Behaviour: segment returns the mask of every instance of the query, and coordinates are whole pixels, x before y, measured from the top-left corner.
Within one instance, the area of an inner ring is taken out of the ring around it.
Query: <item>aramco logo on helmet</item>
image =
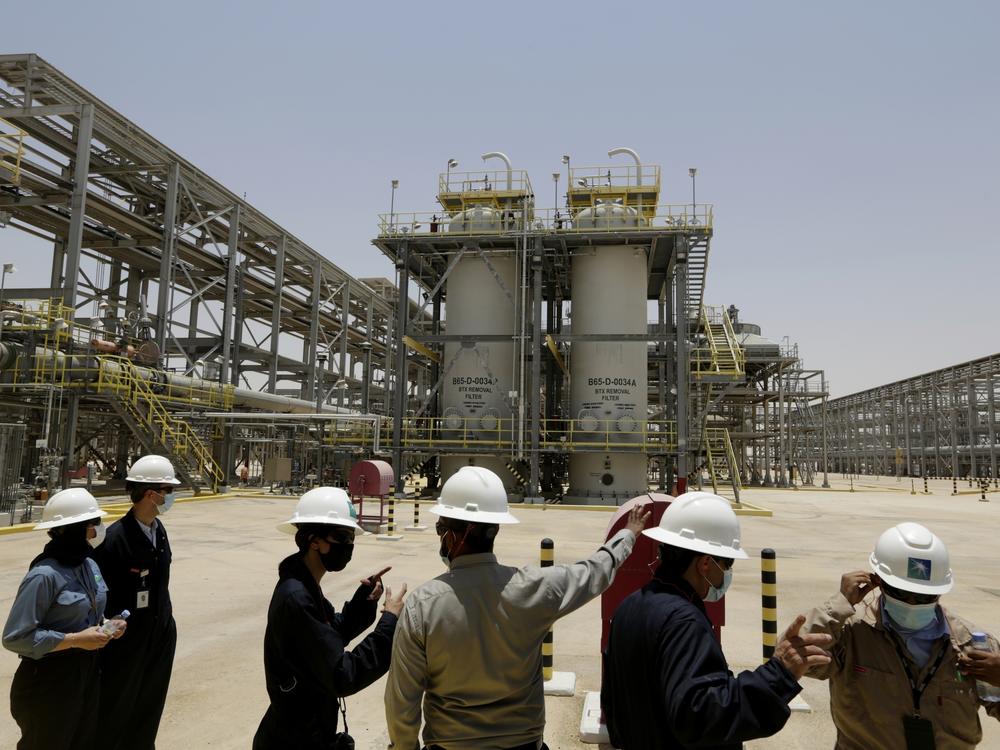
[[[931,560],[909,557],[907,568],[907,577],[911,579],[929,581],[931,577],[932,564]]]

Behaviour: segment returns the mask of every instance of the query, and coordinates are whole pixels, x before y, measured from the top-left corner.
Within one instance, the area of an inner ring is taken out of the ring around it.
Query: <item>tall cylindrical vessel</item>
[[[615,504],[647,492],[647,458],[642,446],[647,417],[647,345],[644,340],[630,341],[613,339],[600,341],[573,340],[571,348],[571,415],[574,419],[572,441],[581,448],[571,452],[568,499],[585,503]],[[572,306],[572,335],[617,335],[646,333],[647,248],[640,246],[596,246],[573,254],[571,270]],[[609,230],[636,226],[640,219],[635,210],[618,204],[604,204],[580,212],[574,219],[575,227]]]
[[[516,288],[516,265],[514,257],[491,254],[488,259],[468,251],[457,263],[446,281],[445,292],[445,328],[448,335],[487,336],[504,336],[504,341],[446,342],[442,367],[450,366],[441,388],[441,436],[453,446],[483,450],[511,438],[512,415],[510,393],[515,388],[513,380],[515,312],[511,296]],[[441,480],[445,480],[462,466],[472,464],[491,469],[502,478],[509,490],[513,485],[513,479],[499,448],[493,455],[443,456],[441,462]],[[500,212],[488,207],[476,206],[453,216],[448,231],[459,232],[496,232],[502,219]]]

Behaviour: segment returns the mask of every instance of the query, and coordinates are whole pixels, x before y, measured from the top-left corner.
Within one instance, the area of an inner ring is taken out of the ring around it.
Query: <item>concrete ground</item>
[[[179,636],[173,679],[158,742],[160,750],[203,748],[247,748],[267,704],[262,667],[262,643],[267,608],[279,561],[294,548],[291,539],[274,528],[290,514],[295,500],[257,497],[178,503],[165,519],[175,551],[171,585]],[[777,549],[780,626],[837,591],[841,572],[864,567],[874,541],[885,528],[905,519],[925,523],[950,545],[957,588],[945,598],[946,605],[986,630],[1000,633],[1000,556],[995,545],[1000,519],[1000,493],[991,494],[992,503],[979,503],[977,494],[950,496],[951,482],[932,481],[930,495],[911,495],[909,485],[891,478],[855,480],[855,493],[846,492],[847,481],[833,477],[834,491],[747,489],[744,500],[773,509],[773,518],[743,517],[744,546],[754,558],[764,546]],[[585,747],[577,738],[585,691],[599,689],[599,601],[594,602],[559,622],[554,633],[556,670],[577,672],[576,697],[547,699],[547,742],[554,750]],[[503,529],[496,548],[502,561],[518,565],[537,563],[538,542],[544,535],[555,539],[557,564],[586,556],[599,544],[610,516],[604,512],[549,509],[515,509],[523,524]],[[404,581],[412,587],[442,571],[432,530],[421,533],[406,532],[402,542],[379,542],[372,536],[359,537],[352,563],[344,573],[327,575],[323,586],[338,608],[364,576],[387,564],[394,567],[385,579],[393,587]],[[756,666],[760,653],[759,565],[753,560],[737,565],[722,642],[734,671]],[[834,733],[829,714],[827,684],[805,680],[803,696],[813,709],[812,714],[794,714],[778,737],[749,743],[748,747],[784,750],[833,747]],[[40,532],[0,536],[0,612],[6,614],[26,566],[43,544],[44,535]],[[386,746],[382,681],[348,700],[349,722],[359,750]],[[7,711],[0,713],[0,747],[14,747],[19,732]],[[6,695],[18,659],[6,652],[0,655],[0,688]],[[1000,726],[982,713],[985,733],[982,748],[1000,748]],[[397,515],[401,526],[409,523],[411,508],[403,506]]]

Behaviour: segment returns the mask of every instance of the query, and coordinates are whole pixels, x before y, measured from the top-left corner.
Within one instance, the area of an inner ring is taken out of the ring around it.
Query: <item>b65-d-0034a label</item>
[[[588,378],[588,387],[611,386],[616,386],[637,387],[637,381],[635,378],[623,377],[596,377],[592,378]]]
[[[486,376],[455,376],[452,380],[453,385],[493,385],[497,382],[497,379]]]

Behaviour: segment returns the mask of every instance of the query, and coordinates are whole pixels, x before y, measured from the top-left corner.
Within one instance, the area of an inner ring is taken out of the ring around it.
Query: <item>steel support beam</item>
[[[226,284],[222,331],[222,360],[220,370],[220,382],[225,384],[230,382],[231,362],[233,347],[233,329],[238,261],[240,229],[240,205],[235,205],[230,214],[226,274]],[[224,467],[228,478],[230,468]]]
[[[90,152],[94,115],[94,107],[90,104],[83,104],[80,109],[79,121],[75,130],[76,148],[73,169],[73,187],[70,203],[70,223],[65,248],[66,253],[63,301],[66,306],[75,309],[77,298],[78,277],[79,273],[90,163]]]
[[[275,263],[275,283],[276,296],[273,302],[271,321],[271,333],[270,344],[271,360],[269,366],[268,392],[274,394],[277,384],[277,374],[279,351],[280,328],[284,285],[284,273],[286,238],[283,234],[278,241],[277,245]]]
[[[157,321],[156,343],[165,363],[166,345],[170,323],[168,311],[173,285],[172,281],[175,246],[175,228],[180,176],[180,165],[176,162],[170,165],[167,174],[166,200],[164,209],[163,234],[159,277],[158,282]]]

